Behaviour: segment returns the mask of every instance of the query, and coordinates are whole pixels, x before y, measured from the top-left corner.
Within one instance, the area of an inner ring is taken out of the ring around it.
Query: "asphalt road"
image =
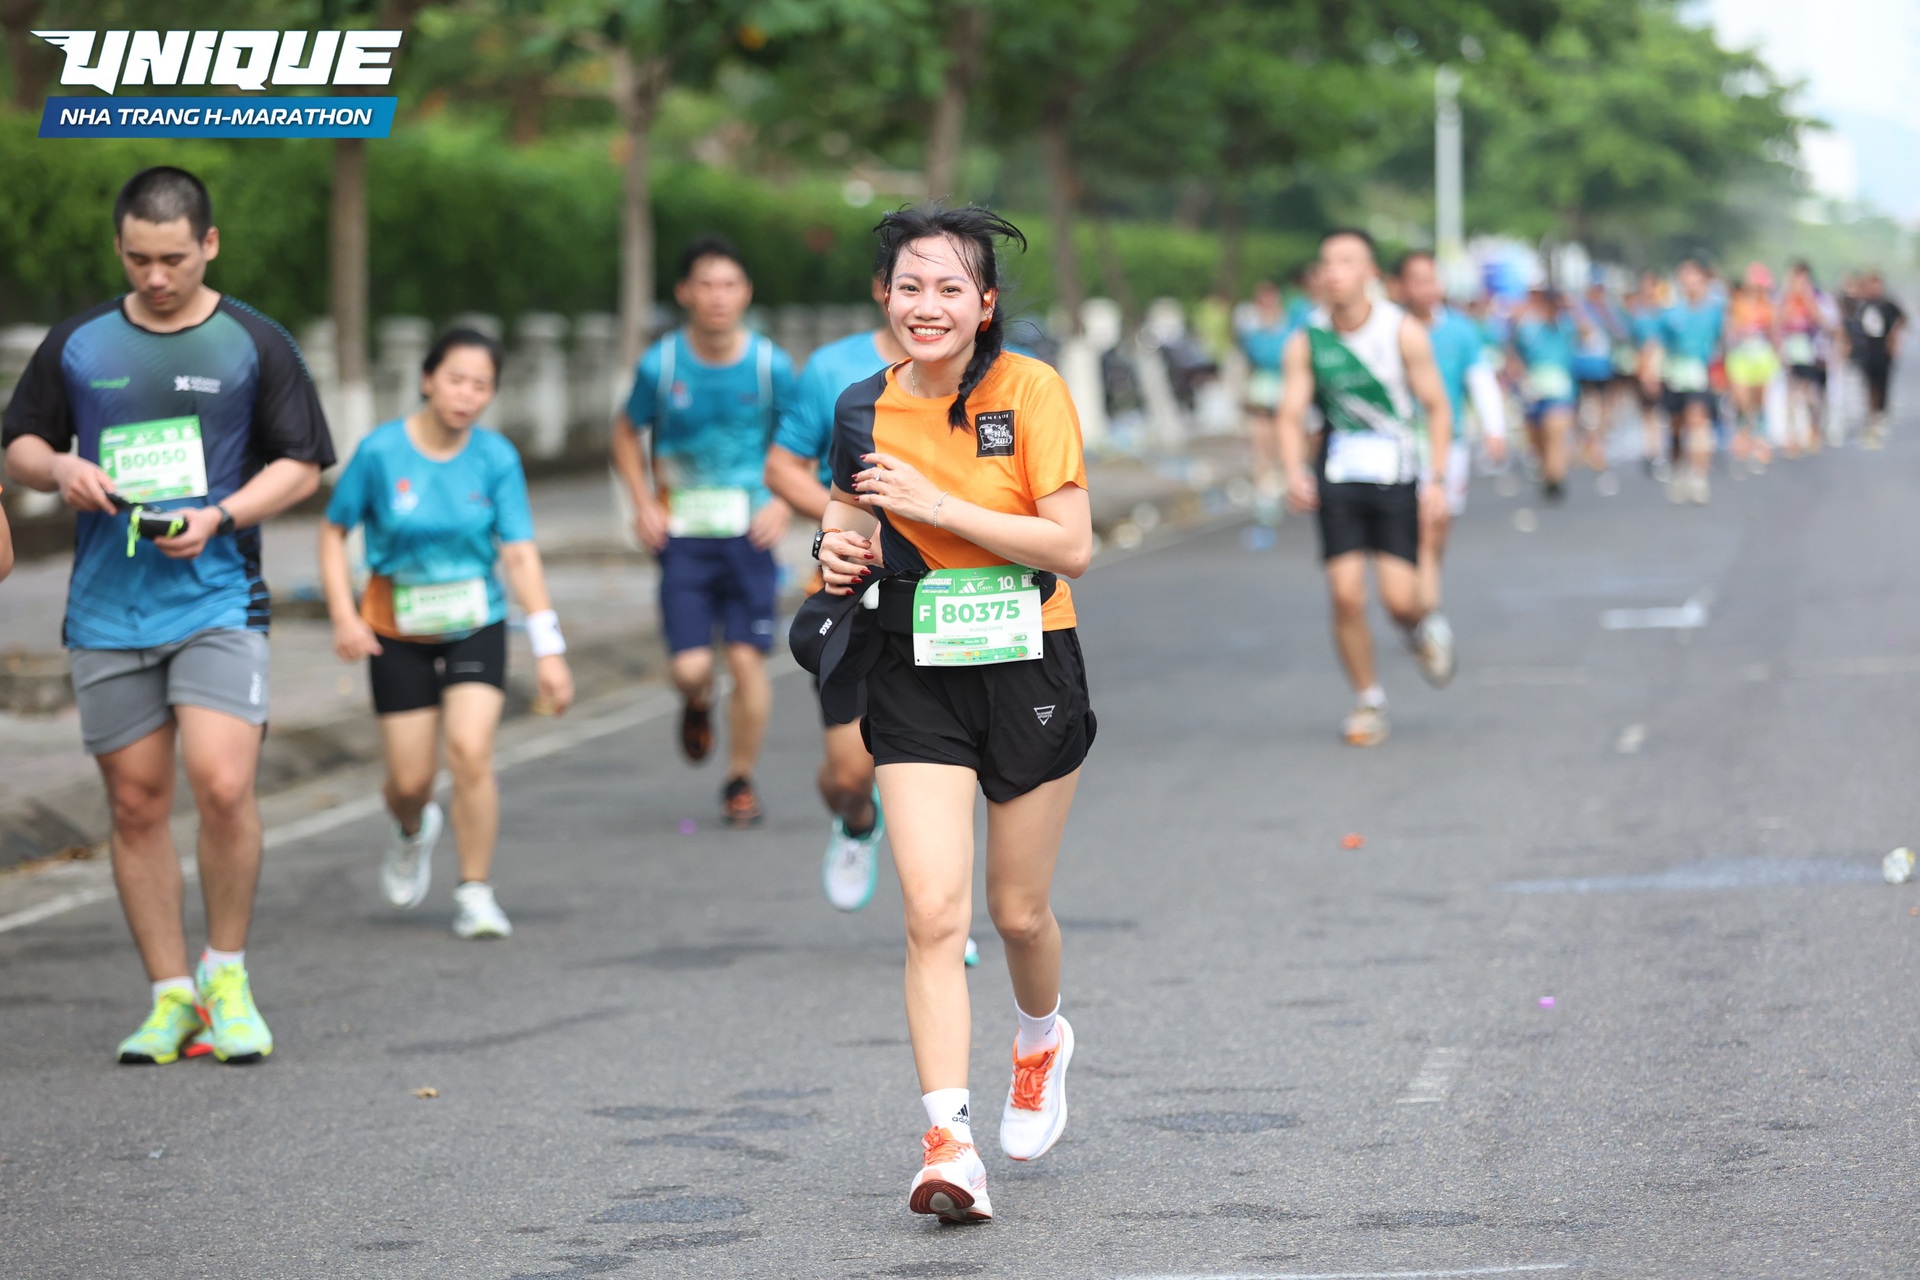
[[[1914,1157],[1920,892],[1878,881],[1881,854],[1920,835],[1911,710],[1920,687],[1920,599],[1911,562],[1920,441],[1911,430],[1885,454],[1847,450],[1718,487],[1710,509],[1675,509],[1634,473],[1609,500],[1587,479],[1530,534],[1513,527],[1524,499],[1480,482],[1456,543],[1449,597],[1464,669],[1453,689],[1428,691],[1397,648],[1384,658],[1395,732],[1373,752],[1339,745],[1344,706],[1307,522],[1288,521],[1271,551],[1223,529],[1100,566],[1077,592],[1101,732],[1063,853],[1056,902],[1067,936],[1066,1008],[1079,1034],[1068,1136],[1042,1163],[1012,1167],[992,1145],[1014,1025],[1000,951],[980,911],[974,1095],[999,1219],[986,1228],[943,1228],[904,1207],[922,1123],[900,1008],[898,891],[890,873],[865,913],[832,912],[816,887],[825,824],[811,791],[817,723],[799,680],[783,679],[764,781],[771,820],[752,834],[714,829],[715,771],[685,768],[651,703],[508,771],[499,892],[519,931],[507,944],[460,944],[448,934],[450,850],[427,908],[402,916],[376,900],[380,820],[367,816],[273,848],[249,957],[279,1048],[262,1068],[116,1069],[110,1051],[144,1011],[145,990],[115,905],[102,901],[0,934],[0,1276],[1063,1276],[1249,1275],[1890,1276],[1920,1272]],[[1699,628],[1607,630],[1603,611],[1682,606],[1705,608]]]

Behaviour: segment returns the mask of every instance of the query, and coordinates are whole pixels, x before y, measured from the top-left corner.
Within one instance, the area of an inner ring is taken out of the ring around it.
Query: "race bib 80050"
[[[916,666],[967,666],[1040,659],[1043,655],[1042,603],[1034,569],[1004,565],[983,568],[939,570],[929,574],[915,585],[912,630]]]
[[[196,415],[109,427],[100,432],[100,466],[113,481],[117,492],[131,503],[147,503],[206,496],[207,480],[200,421]]]

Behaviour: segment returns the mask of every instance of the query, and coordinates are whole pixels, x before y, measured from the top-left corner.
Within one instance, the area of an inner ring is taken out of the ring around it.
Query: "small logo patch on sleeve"
[[[974,416],[974,422],[977,441],[977,457],[1012,457],[1015,451],[1014,410],[1003,410],[982,412]]]

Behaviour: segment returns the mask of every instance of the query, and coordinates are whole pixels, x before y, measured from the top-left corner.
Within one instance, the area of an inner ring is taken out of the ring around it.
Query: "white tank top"
[[[1315,309],[1310,318],[1310,323],[1333,334],[1368,368],[1387,391],[1401,421],[1410,428],[1415,420],[1415,402],[1408,380],[1400,342],[1403,322],[1407,313],[1392,302],[1382,299],[1372,299],[1368,316],[1358,329],[1349,332],[1340,330],[1324,308]]]

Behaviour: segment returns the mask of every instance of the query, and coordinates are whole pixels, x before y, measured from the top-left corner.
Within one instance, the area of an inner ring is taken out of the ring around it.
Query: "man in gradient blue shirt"
[[[736,827],[758,824],[764,815],[752,778],[770,718],[772,691],[765,660],[774,638],[777,572],[772,550],[785,532],[791,510],[763,484],[765,461],[778,415],[794,394],[794,374],[788,355],[743,323],[753,290],[740,250],[722,238],[697,238],[682,254],[675,297],[687,315],[685,324],[656,343],[640,360],[629,399],[612,432],[612,459],[634,507],[636,534],[660,558],[660,622],[671,653],[671,675],[684,700],[679,737],[684,756],[697,765],[711,752],[715,634],[720,633],[734,684],[729,715],[729,769],[722,793],[722,817]],[[641,449],[639,432],[646,431],[649,447]]]
[[[77,512],[75,553],[64,630],[84,745],[98,760],[112,803],[112,867],[123,907],[152,984],[152,1007],[146,1022],[119,1047],[120,1062],[163,1065],[206,1047],[223,1062],[256,1062],[272,1052],[272,1038],[253,1001],[244,955],[262,853],[254,778],[268,710],[268,591],[261,576],[260,523],[313,493],[334,455],[317,394],[292,340],[278,324],[205,285],[206,268],[221,248],[205,186],[183,170],[159,166],[134,175],[114,206],[115,247],[133,290],[56,325],[31,360],[0,426],[9,475],[32,488],[56,493]],[[170,832],[177,739],[200,819],[199,872],[208,923],[208,946],[190,977],[182,913],[183,879]]]

